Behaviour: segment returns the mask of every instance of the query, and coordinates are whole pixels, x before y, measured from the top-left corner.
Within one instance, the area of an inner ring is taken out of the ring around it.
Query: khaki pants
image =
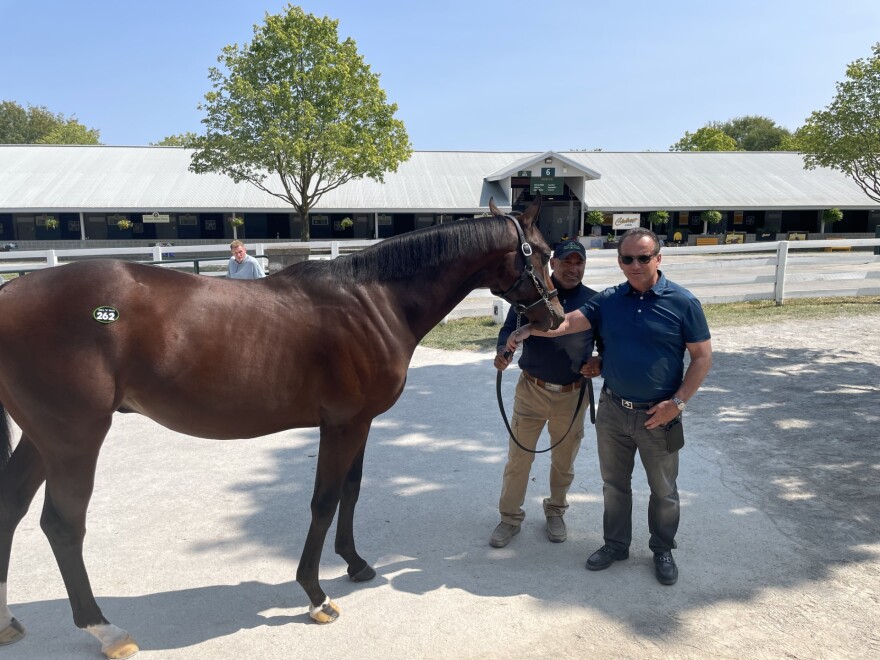
[[[562,516],[568,507],[566,495],[574,476],[574,463],[584,432],[584,416],[589,404],[585,399],[572,424],[572,417],[580,393],[579,389],[564,393],[553,392],[540,387],[521,374],[516,388],[511,427],[520,444],[531,449],[535,448],[543,428],[547,423],[552,445],[565,436],[564,440],[551,451],[551,463],[549,479],[550,496],[542,500],[545,516]],[[499,505],[502,522],[519,525],[526,515],[521,506],[524,502],[531,468],[535,455],[520,448],[509,438],[508,460],[504,470],[502,490]],[[571,429],[565,437],[570,424]]]

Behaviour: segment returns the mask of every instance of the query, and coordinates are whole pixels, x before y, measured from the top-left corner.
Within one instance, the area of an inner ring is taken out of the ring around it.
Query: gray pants
[[[646,474],[651,493],[648,511],[648,523],[650,534],[649,548],[655,553],[673,549],[680,516],[680,505],[676,482],[679,464],[678,451],[667,452],[664,427],[647,431],[644,426],[647,416],[645,411],[627,409],[615,402],[603,392],[598,406],[596,426],[599,465],[603,481],[604,511],[603,522],[605,543],[616,549],[628,548],[632,539],[632,493],[631,484],[635,453],[638,452]]]

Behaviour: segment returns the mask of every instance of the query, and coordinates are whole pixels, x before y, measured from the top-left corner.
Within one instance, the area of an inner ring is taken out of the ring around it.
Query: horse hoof
[[[10,623],[7,627],[0,631],[0,646],[12,644],[24,638],[26,633],[25,628],[13,617]]]
[[[126,635],[121,640],[102,650],[109,660],[124,660],[133,656],[139,652],[139,647],[130,635]]]
[[[368,582],[376,577],[376,572],[370,565],[366,565],[361,570],[353,574],[349,573],[350,579],[355,582]]]
[[[310,607],[310,617],[316,622],[320,624],[326,624],[334,622],[340,616],[340,611],[337,605],[328,597],[322,605],[318,607]]]

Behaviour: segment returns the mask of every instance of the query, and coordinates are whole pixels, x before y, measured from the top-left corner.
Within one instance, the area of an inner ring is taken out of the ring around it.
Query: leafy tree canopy
[[[686,131],[683,138],[670,147],[670,151],[733,151],[737,148],[735,140],[717,128],[708,125],[698,129],[694,134]]]
[[[880,42],[872,46],[873,56],[856,60],[847,66],[846,80],[836,84],[837,93],[833,100],[823,111],[814,111],[796,135],[797,144],[804,155],[805,169],[813,169],[818,166],[826,167],[840,171],[853,179],[872,200],[880,202]]]
[[[267,15],[263,25],[254,26],[254,40],[240,48],[236,45],[226,46],[218,60],[224,69],[212,67],[208,73],[213,87],[199,107],[207,112],[202,122],[207,134],[195,138],[191,169],[196,172],[223,172],[238,182],[245,181],[291,204],[303,220],[322,195],[354,179],[369,177],[379,181],[413,153],[403,122],[393,118],[398,105],[387,103],[377,75],[365,64],[352,39],[340,42],[337,33],[338,21],[306,14],[301,8],[289,5],[281,15]],[[303,221],[302,240],[309,240],[309,222]]]
[[[751,115],[739,117],[723,122],[710,122],[693,134],[686,132],[684,137],[671,147],[670,151],[729,151],[733,150],[754,151],[796,150],[791,132],[775,123],[772,119],[763,116]]]
[[[96,129],[90,129],[74,118],[67,118],[61,113],[56,114],[43,107],[30,106],[26,109],[13,101],[1,101],[0,106],[0,144],[100,144],[100,132]]]
[[[189,147],[193,146],[197,137],[197,134],[193,132],[186,132],[184,133],[170,135],[155,143],[149,143],[153,146],[174,146]]]
[[[739,117],[720,123],[712,124],[724,133],[734,139],[738,150],[749,151],[767,151],[782,150],[787,146],[791,146],[791,132],[787,129],[776,124],[774,120],[763,116],[752,115]]]

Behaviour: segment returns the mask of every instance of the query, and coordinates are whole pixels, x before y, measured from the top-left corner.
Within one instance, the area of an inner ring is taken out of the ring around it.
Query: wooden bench
[[[833,246],[824,248],[824,252],[843,251],[851,251],[851,246]],[[829,235],[824,238],[827,240],[838,240],[846,237],[840,236]]]
[[[719,245],[717,237],[696,237],[696,246],[706,246],[710,245],[715,246]]]

